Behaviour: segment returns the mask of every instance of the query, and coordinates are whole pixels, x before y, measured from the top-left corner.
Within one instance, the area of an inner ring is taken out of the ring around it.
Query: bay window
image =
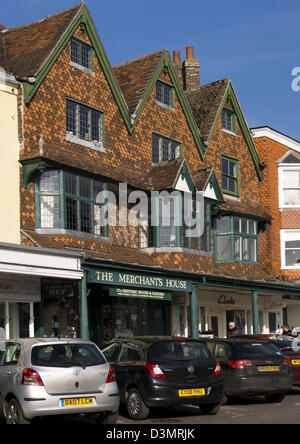
[[[214,249],[216,261],[225,262],[245,262],[256,263],[258,255],[257,248],[258,250],[258,243],[257,222],[251,219],[231,216],[227,216],[215,220],[214,227]]]
[[[107,227],[103,226],[103,216],[101,209],[104,203],[102,197],[99,193],[105,192],[106,188],[105,184],[95,179],[75,174],[61,170],[48,170],[41,173],[36,185],[37,223],[37,228],[44,229],[62,229],[81,232],[101,236],[107,236]]]

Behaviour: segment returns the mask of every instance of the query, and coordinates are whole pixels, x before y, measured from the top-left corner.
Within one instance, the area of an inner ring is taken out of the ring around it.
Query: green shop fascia
[[[194,338],[199,337],[198,323],[197,281],[173,274],[168,274],[156,269],[140,269],[118,265],[84,263],[84,275],[82,283],[81,300],[81,337],[95,342],[100,345],[116,337],[127,337],[157,335],[172,335],[171,318],[171,303],[174,292],[189,293],[190,297],[190,311],[191,333]]]

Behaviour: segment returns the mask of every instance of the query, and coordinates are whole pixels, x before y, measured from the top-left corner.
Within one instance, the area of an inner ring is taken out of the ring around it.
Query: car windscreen
[[[282,356],[282,354],[279,350],[275,345],[270,343],[252,342],[248,343],[247,342],[243,343],[238,343],[234,344],[234,349],[236,354],[238,358],[242,359],[253,358],[274,357]]]
[[[31,358],[32,365],[40,367],[57,367],[64,368],[76,366],[79,366],[84,368],[94,366],[105,364],[106,360],[100,352],[94,345],[90,344],[48,344],[46,345],[40,345],[32,347]]]
[[[150,346],[148,350],[148,359],[150,362],[179,361],[204,360],[215,360],[205,344],[200,342],[173,340],[175,341],[167,341],[155,343]]]
[[[282,352],[283,354],[294,355],[299,355],[300,353],[300,342],[296,341],[298,340],[291,341],[293,340],[273,340],[272,343],[276,345]]]

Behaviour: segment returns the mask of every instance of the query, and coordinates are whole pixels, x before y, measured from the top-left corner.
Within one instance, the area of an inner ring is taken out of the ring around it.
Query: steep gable
[[[209,145],[214,135],[217,124],[221,117],[223,109],[230,101],[230,105],[235,114],[250,152],[260,181],[263,179],[263,169],[254,143],[249,129],[230,79],[225,79],[202,86],[196,90],[190,92],[186,92],[186,96],[192,109],[194,117],[196,121],[204,141],[205,146],[207,147],[206,152],[209,148]]]

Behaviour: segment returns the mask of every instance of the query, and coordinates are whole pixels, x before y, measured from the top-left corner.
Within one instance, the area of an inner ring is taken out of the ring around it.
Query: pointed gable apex
[[[221,117],[222,113],[227,101],[230,100],[233,112],[234,112],[238,121],[252,157],[259,180],[263,181],[263,169],[250,131],[240,105],[232,84],[229,78],[228,78],[202,86],[197,90],[187,93],[186,96],[192,108],[193,114],[201,133],[206,147],[209,147],[209,144],[214,134],[218,122]]]
[[[10,61],[6,59],[4,67],[9,72],[19,77],[24,83],[24,89],[25,103],[29,104],[52,67],[72,37],[79,26],[85,29],[89,37],[92,46],[98,59],[104,74],[129,132],[132,131],[132,127],[129,116],[128,107],[118,84],[112,71],[110,63],[104,49],[97,31],[86,4],[83,2],[76,6],[39,21],[22,27],[9,29],[4,34],[0,32],[0,49],[5,44],[9,45],[12,55],[14,52],[14,47],[18,47],[22,41],[22,37],[27,42],[25,47],[21,51],[20,58],[12,63],[13,54]],[[0,65],[4,63],[1,58]],[[26,35],[26,40],[24,37],[24,32]]]
[[[293,152],[293,151],[290,150],[284,154],[277,162],[277,165],[284,164],[300,164],[300,156]]]
[[[114,67],[113,71],[119,83],[123,95],[127,101],[133,128],[137,122],[163,70],[168,73],[173,87],[178,98],[180,104],[188,123],[196,144],[203,160],[205,151],[200,131],[194,119],[192,111],[180,84],[167,48],[162,50],[153,53]]]
[[[223,194],[220,186],[217,179],[214,168],[210,167],[208,168],[204,168],[194,172],[192,176],[196,187],[198,191],[202,191],[205,198],[215,202],[220,203],[224,202]]]

